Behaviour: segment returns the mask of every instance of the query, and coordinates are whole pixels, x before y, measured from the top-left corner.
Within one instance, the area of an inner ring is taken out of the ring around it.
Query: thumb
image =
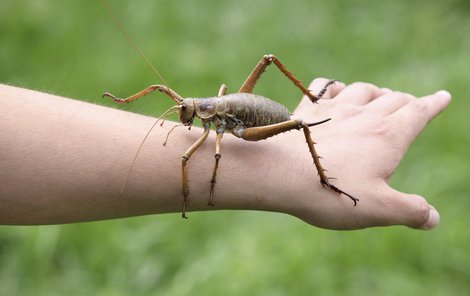
[[[383,218],[387,220],[382,222],[386,224],[391,225],[395,224],[404,225],[412,228],[426,230],[432,229],[439,224],[440,218],[438,211],[433,206],[429,205],[425,198],[415,194],[409,194],[400,192],[390,188],[390,192],[389,199],[391,207],[390,206],[386,214]]]

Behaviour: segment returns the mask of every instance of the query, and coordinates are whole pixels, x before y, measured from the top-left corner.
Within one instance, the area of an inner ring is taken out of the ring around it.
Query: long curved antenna
[[[122,194],[126,187],[132,170],[133,168],[139,153],[143,146],[146,140],[150,134],[151,132],[161,119],[170,114],[173,112],[178,111],[176,110],[181,109],[181,106],[177,105],[172,107],[163,113],[154,123],[148,131],[141,143],[135,155],[134,156],[131,166],[129,169],[125,179],[121,188],[120,194]]]
[[[106,0],[101,0],[101,2],[105,9],[119,29],[126,38],[129,43],[134,47],[136,51],[140,54],[147,64],[164,84],[167,88],[169,88],[168,84],[166,82],[163,77],[149,60],[125,28],[119,20],[114,14],[108,1]]]

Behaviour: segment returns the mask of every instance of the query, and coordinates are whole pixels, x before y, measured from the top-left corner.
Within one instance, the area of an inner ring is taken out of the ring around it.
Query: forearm
[[[172,125],[171,121],[155,128],[141,150],[123,193],[119,193],[139,145],[155,119],[131,113],[23,89],[2,85],[0,89],[0,122],[2,129],[0,136],[0,172],[2,183],[0,190],[0,224],[43,224],[105,219],[148,214],[180,211],[182,203],[181,184],[181,155],[202,133],[201,129],[192,127],[191,132],[184,128],[178,128],[171,134],[167,147],[161,144]],[[269,142],[251,143],[244,142],[229,135],[225,135],[222,146],[222,156],[215,193],[215,209],[238,208],[276,210],[278,206],[270,200],[283,194],[268,184],[288,184],[285,176],[277,176],[269,163],[278,152]],[[204,146],[200,148],[189,161],[190,196],[189,211],[214,209],[207,206],[210,179],[214,163],[214,140],[211,135]]]

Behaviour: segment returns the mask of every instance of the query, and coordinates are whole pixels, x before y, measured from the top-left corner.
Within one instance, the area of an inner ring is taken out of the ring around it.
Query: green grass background
[[[395,188],[424,195],[441,212],[441,225],[433,231],[423,232],[401,227],[379,228],[347,232],[330,231],[314,228],[292,217],[273,213],[231,211],[192,213],[189,221],[182,221],[179,214],[173,214],[67,225],[23,227],[0,226],[0,295],[390,295],[470,295],[470,181],[469,87],[470,83],[470,4],[466,1],[270,1],[266,0],[204,1],[127,1],[110,0],[113,9],[129,32],[174,89],[184,96],[201,97],[215,95],[221,83],[226,83],[232,91],[237,89],[263,54],[274,53],[305,82],[319,76],[335,78],[345,82],[366,81],[421,96],[445,88],[453,94],[453,102],[446,112],[433,122],[411,148],[392,180]],[[173,104],[170,100],[145,99],[123,107],[99,98],[104,91],[127,95],[159,81],[122,35],[98,1],[0,0],[0,82],[44,91],[155,116]],[[270,69],[257,88],[257,92],[277,100],[293,110],[300,98],[299,92],[276,70]]]

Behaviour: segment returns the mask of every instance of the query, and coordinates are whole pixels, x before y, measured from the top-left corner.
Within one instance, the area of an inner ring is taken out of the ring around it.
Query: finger
[[[427,201],[422,197],[418,195],[403,193],[390,188],[385,195],[384,203],[381,207],[382,210],[376,212],[379,225],[405,225],[412,228],[427,230],[435,227],[439,224],[440,220],[439,214],[435,208],[427,203]]]
[[[356,105],[364,105],[373,100],[383,95],[390,90],[381,88],[380,88],[372,84],[360,82],[357,82],[347,86],[341,93],[337,95],[336,99]]]
[[[343,83],[338,81],[328,87],[325,93],[321,99],[331,98],[329,99],[336,97],[338,93],[339,93],[347,86]],[[314,94],[319,93],[330,80],[325,78],[316,78],[311,83],[308,88]],[[311,107],[312,103],[308,97],[304,96],[295,111],[296,112],[301,109],[307,107]]]
[[[451,99],[451,95],[446,91],[439,91],[437,93],[411,101],[407,104],[403,106],[389,116],[389,118],[393,121],[401,124],[403,128],[401,129],[406,143],[411,143],[420,133],[429,122],[447,107]]]
[[[397,110],[403,106],[416,99],[416,97],[406,93],[389,91],[384,94],[376,99],[367,104],[367,109],[371,112],[375,114],[385,115],[389,115]]]

